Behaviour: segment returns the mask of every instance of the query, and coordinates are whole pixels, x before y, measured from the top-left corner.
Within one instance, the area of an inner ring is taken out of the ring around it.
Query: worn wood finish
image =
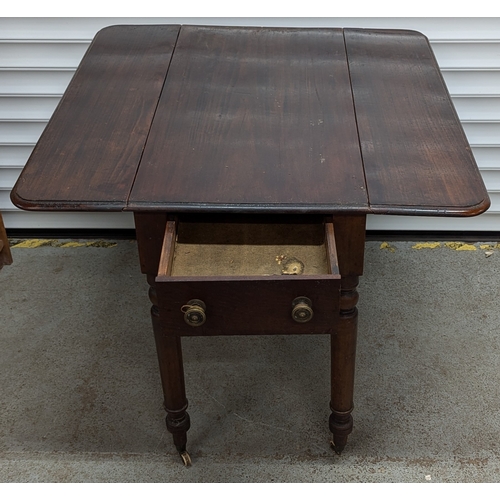
[[[175,241],[177,233],[176,228],[176,221],[172,220],[168,220],[166,224],[165,232],[162,247],[162,251],[160,257],[157,274],[164,276],[170,276],[172,273],[172,264],[174,255]]]
[[[367,184],[371,212],[376,213],[446,215],[475,215],[489,208],[489,200],[470,148],[427,40],[421,33],[410,31],[397,31],[344,29],[361,149]]]
[[[8,265],[12,264],[12,257],[11,253],[8,239],[3,221],[1,214],[0,215],[0,270],[4,265]]]
[[[128,206],[132,210],[148,209],[208,212],[227,210],[238,211],[320,211],[367,210],[366,191],[356,129],[342,30],[336,29],[252,28],[198,27],[186,26],[181,29],[174,56]]]
[[[179,29],[179,26],[118,26],[106,28],[98,33],[88,50],[53,116],[44,131],[12,193],[13,203],[22,208],[37,210],[121,210],[125,207],[136,173],[163,84]]]
[[[328,266],[329,273],[335,275],[339,275],[339,266],[338,259],[337,246],[335,238],[334,226],[332,222],[332,218],[326,218],[325,231],[325,240],[326,254]]]

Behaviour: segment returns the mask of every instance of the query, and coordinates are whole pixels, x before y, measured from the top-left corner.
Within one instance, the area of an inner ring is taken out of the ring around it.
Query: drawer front
[[[294,334],[318,334],[333,333],[339,316],[340,278],[337,274],[316,276],[209,277],[197,278],[158,276],[156,281],[159,311],[166,334],[183,335]],[[185,321],[185,312],[189,309],[188,302],[194,299],[202,300],[205,307],[205,322],[198,326],[192,326]],[[309,299],[312,316],[308,322],[298,322],[293,319],[294,301],[297,297],[305,297]]]

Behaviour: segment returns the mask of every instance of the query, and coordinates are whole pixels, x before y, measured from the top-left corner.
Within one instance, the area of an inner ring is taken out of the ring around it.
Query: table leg
[[[357,310],[356,305],[358,298],[356,287],[358,281],[357,277],[342,278],[341,285],[340,308],[340,319],[336,333],[331,336],[331,381],[332,387],[330,407],[332,412],[329,421],[329,425],[333,435],[333,448],[340,455],[346,444],[348,435],[352,432],[353,422],[351,413],[353,409],[353,398],[357,327]]]
[[[332,412],[329,421],[329,426],[333,436],[332,444],[335,452],[339,454],[343,451],[353,427],[353,421],[352,417],[354,384],[357,326],[358,312],[356,306],[358,299],[358,293],[356,288],[363,271],[365,236],[365,226],[366,218],[362,216],[341,216],[333,218],[335,228],[337,252],[341,277],[340,314],[337,330],[331,337],[331,398],[330,407]]]
[[[150,291],[150,298],[152,302],[151,314],[158,358],[164,398],[164,407],[167,413],[166,420],[167,429],[173,436],[175,446],[186,466],[191,465],[191,459],[186,449],[187,433],[190,427],[190,418],[187,412],[188,402],[186,397],[181,342],[181,337],[166,334],[159,313],[156,297],[156,291],[154,286],[155,276],[149,275],[148,280],[151,286]]]
[[[164,406],[167,413],[166,422],[167,428],[172,434],[175,445],[185,465],[190,465],[191,460],[186,450],[187,432],[190,426],[190,420],[189,415],[186,411],[188,404],[185,389],[181,342],[180,337],[170,336],[160,318],[156,294],[155,279],[157,275],[163,240],[166,227],[167,218],[166,214],[146,213],[135,213],[136,234],[138,246],[141,270],[146,275],[150,286],[149,296],[152,303],[151,314],[164,397]]]

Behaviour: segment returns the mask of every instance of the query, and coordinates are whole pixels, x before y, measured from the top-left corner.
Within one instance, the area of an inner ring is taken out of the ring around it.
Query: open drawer
[[[156,285],[160,317],[167,335],[212,335],[333,333],[339,314],[340,280],[332,221],[315,218],[315,223],[273,222],[260,223],[239,219],[212,222],[191,220],[173,220],[167,222]]]

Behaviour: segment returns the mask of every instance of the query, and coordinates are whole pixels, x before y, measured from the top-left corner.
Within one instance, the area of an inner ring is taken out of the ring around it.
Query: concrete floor
[[[353,433],[342,456],[337,456],[329,449],[329,341],[325,336],[190,338],[184,340],[186,382],[192,423],[188,445],[194,466],[183,468],[164,425],[164,412],[145,281],[139,270],[135,241],[121,241],[111,247],[62,247],[63,241],[36,248],[13,247],[14,264],[0,271],[0,482],[404,482],[496,482],[500,481],[500,249],[455,250],[442,242],[438,248],[413,248],[416,242],[367,242],[365,274],[360,283],[360,315]]]

